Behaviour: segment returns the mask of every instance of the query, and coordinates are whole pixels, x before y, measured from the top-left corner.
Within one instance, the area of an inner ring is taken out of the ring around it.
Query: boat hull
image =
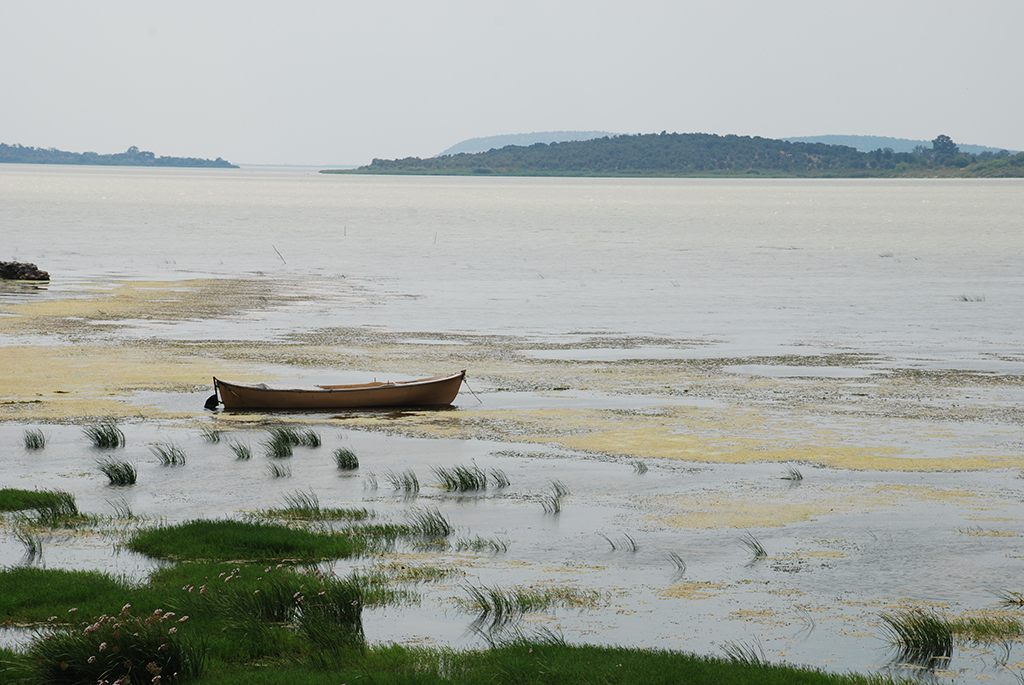
[[[327,411],[331,410],[400,407],[425,407],[450,405],[456,397],[466,374],[465,370],[455,374],[409,381],[397,382],[301,387],[274,387],[263,383],[257,384],[227,382],[214,377],[214,386],[225,409],[229,411],[295,410]]]

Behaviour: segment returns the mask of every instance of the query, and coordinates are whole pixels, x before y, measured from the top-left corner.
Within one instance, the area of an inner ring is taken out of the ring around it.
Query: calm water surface
[[[969,361],[1020,353],[1024,303],[1024,182],[1017,180],[682,180],[435,178],[333,176],[295,169],[187,170],[120,169],[0,165],[0,255],[38,263],[54,275],[54,288],[89,278],[169,279],[260,273],[290,282],[318,276],[343,276],[380,298],[331,312],[337,324],[383,326],[396,330],[518,333],[546,337],[578,332],[669,336],[703,342],[701,354],[743,355],[840,350]],[[294,311],[264,325],[281,331],[323,324],[322,311],[311,320]],[[318,287],[342,287],[337,280],[316,281]]]

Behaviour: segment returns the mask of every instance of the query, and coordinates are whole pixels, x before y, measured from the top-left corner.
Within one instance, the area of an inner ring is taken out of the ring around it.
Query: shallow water
[[[499,554],[407,549],[391,560],[457,566],[466,576],[419,588],[421,605],[369,611],[365,624],[370,640],[479,645],[457,603],[465,585],[572,585],[605,593],[601,608],[530,614],[525,625],[559,629],[568,639],[719,653],[726,642],[762,645],[767,657],[842,671],[884,668],[890,656],[878,616],[892,607],[936,606],[953,615],[996,609],[997,591],[1021,589],[1024,463],[1021,247],[1024,186],[1020,181],[813,181],[389,178],[323,176],[298,170],[149,170],[0,165],[0,243],[6,254],[48,269],[55,280],[42,289],[4,283],[0,293],[2,487],[68,489],[84,512],[111,513],[122,499],[148,521],[229,516],[282,505],[285,495],[312,488],[325,506],[368,505],[389,521],[418,506],[438,506],[465,536],[501,539],[509,549]],[[206,414],[201,408],[213,372],[283,381],[347,382],[432,375],[465,367],[471,375],[452,412],[282,416],[317,427],[325,446],[295,451],[289,478],[272,478],[265,457],[238,462],[226,445],[203,442],[200,427],[217,426],[258,447],[263,428],[255,417]],[[47,567],[99,568],[141,579],[155,563],[118,549],[115,536],[56,535],[43,541]],[[78,425],[102,412],[121,416],[130,445],[117,453],[139,463],[139,485],[123,490],[106,485]],[[505,470],[513,485],[480,497],[454,497],[431,486],[430,466],[474,463]],[[1015,642],[1002,669],[997,645],[958,649],[949,669],[1010,684],[1023,665]],[[393,493],[382,473],[412,468],[425,486],[413,501]],[[147,444],[173,440],[187,450],[185,467],[159,467]],[[538,500],[555,478],[571,489],[559,516],[545,514]],[[336,471],[329,451],[351,445],[363,465],[355,476]],[[0,565],[23,563],[24,549],[6,526],[0,541]],[[40,426],[51,438],[42,453],[21,450],[21,433]],[[769,558],[753,563],[740,538],[749,532],[763,543]],[[389,560],[361,559],[338,564],[339,571]],[[783,478],[791,466],[805,477],[798,485]],[[378,490],[367,489],[369,470],[377,474]],[[688,565],[680,576],[670,552]]]

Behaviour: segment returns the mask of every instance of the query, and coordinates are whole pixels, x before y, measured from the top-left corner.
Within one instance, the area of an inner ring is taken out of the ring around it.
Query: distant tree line
[[[195,158],[167,157],[156,157],[153,152],[143,151],[133,146],[123,153],[109,154],[100,154],[93,152],[76,153],[63,151],[52,148],[47,149],[0,143],[0,163],[57,164],[83,165],[139,166],[186,167],[239,168],[218,157],[214,160]]]
[[[416,157],[394,160],[374,159],[371,164],[354,170],[332,171],[327,173],[399,174],[436,174],[459,175],[482,174],[553,176],[706,177],[711,176],[851,177],[910,177],[943,176],[1024,177],[1024,153],[1011,156],[1008,152],[972,154],[963,153],[948,136],[940,135],[932,143],[932,148],[899,153],[887,148],[863,153],[849,146],[794,142],[756,137],[696,133],[682,134],[663,132],[659,134],[622,135],[589,140],[507,147],[482,153],[460,154],[421,159]]]

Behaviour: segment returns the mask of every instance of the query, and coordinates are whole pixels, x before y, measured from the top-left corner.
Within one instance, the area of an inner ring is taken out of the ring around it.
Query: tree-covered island
[[[525,146],[509,146],[480,153],[392,160],[374,159],[370,165],[348,170],[325,170],[321,173],[457,175],[657,177],[806,177],[837,178],[880,177],[1024,177],[1024,153],[1012,155],[1007,151],[966,154],[945,134],[934,139],[930,148],[921,145],[913,152],[896,152],[887,148],[863,153],[849,146],[794,142],[746,136],[693,133],[683,134],[663,132],[659,134],[624,135],[587,140]]]
[[[137,147],[133,146],[123,153],[109,154],[99,154],[94,152],[74,153],[51,148],[47,149],[0,143],[0,163],[48,164],[120,166],[196,167],[215,168],[240,168],[219,157],[215,160],[206,159],[157,156],[148,151],[142,151]]]

